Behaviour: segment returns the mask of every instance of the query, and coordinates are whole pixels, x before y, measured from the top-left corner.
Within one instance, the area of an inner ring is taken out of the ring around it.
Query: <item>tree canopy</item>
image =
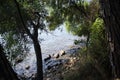
[[[5,44],[5,47],[9,49],[11,48],[15,49],[16,46],[18,50],[22,48],[23,48],[23,45],[27,46],[25,45],[28,45],[23,43],[26,42],[30,40],[30,38],[32,42],[33,42],[36,55],[37,61],[37,79],[43,79],[42,65],[42,61],[41,50],[38,38],[38,34],[39,34],[38,30],[44,30],[45,28],[44,19],[47,13],[45,9],[44,5],[41,1],[37,0],[31,1],[27,0],[29,1],[13,0],[10,1],[8,0],[4,1],[1,1],[1,15],[3,15],[4,16],[0,19],[2,20],[0,24],[1,35],[5,41],[5,43],[9,43],[10,44]],[[18,44],[18,46],[15,45]],[[21,47],[19,46],[20,44],[21,46]],[[13,50],[16,51],[17,51],[17,50]],[[8,35],[5,35],[6,34]],[[16,43],[17,42],[19,43]]]
[[[5,64],[2,61],[8,62],[4,55],[2,55],[4,52],[8,58],[10,62],[20,54],[25,53],[29,50],[27,45],[31,40],[33,43],[37,61],[37,80],[43,80],[42,54],[40,42],[38,39],[38,35],[44,30],[46,30],[46,24],[50,30],[54,30],[61,25],[65,25],[67,31],[75,35],[81,36],[83,35],[87,38],[86,42],[86,46],[83,50],[83,52],[86,51],[84,52],[90,55],[87,57],[92,56],[93,62],[96,64],[94,65],[99,64],[101,67],[102,65],[104,69],[103,73],[106,69],[106,73],[109,70],[105,67],[110,65],[110,61],[111,59],[111,65],[113,69],[114,78],[115,77],[120,77],[120,68],[119,70],[120,64],[119,65],[120,58],[119,60],[120,49],[119,51],[120,44],[119,40],[120,40],[119,36],[120,32],[119,25],[120,27],[119,20],[119,12],[119,5],[120,1],[118,0],[114,1],[110,0],[99,0],[101,5],[100,7],[98,0],[94,0],[90,1],[86,0],[32,0],[1,0],[0,3],[0,16],[1,14],[0,21],[0,36],[1,40],[0,45],[0,49],[3,53],[0,55],[1,59],[1,64]],[[4,49],[5,47],[5,52],[2,51],[1,43],[3,46]],[[12,70],[9,65],[10,72]],[[109,54],[107,53],[110,53],[110,59],[109,58]],[[105,31],[107,35],[106,37],[105,35]],[[100,73],[103,70],[101,69]],[[109,43],[109,47],[107,44]],[[105,21],[105,26],[104,24]],[[108,43],[107,42],[108,39]]]

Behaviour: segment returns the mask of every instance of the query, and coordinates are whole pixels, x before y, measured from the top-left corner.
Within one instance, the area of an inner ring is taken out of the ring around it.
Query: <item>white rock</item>
[[[57,54],[53,54],[53,58],[59,58],[59,53],[55,53]]]
[[[63,50],[60,51],[60,56],[61,56],[65,55],[65,51]]]
[[[29,65],[26,65],[25,68],[26,69],[28,70],[30,67]]]

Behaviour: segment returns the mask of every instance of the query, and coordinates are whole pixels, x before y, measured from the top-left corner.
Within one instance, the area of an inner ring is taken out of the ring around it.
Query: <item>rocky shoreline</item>
[[[46,57],[50,59],[44,63],[47,65],[46,66],[45,72],[44,75],[44,80],[63,80],[63,77],[66,71],[70,69],[75,63],[75,62],[79,60],[79,57],[78,59],[77,55],[80,49],[80,46],[74,47],[76,46],[73,47],[67,51],[60,51],[55,57],[53,54],[53,58],[51,55],[51,59],[50,57]],[[58,56],[59,54],[59,58]]]
[[[62,50],[55,54],[50,54],[45,58],[43,60],[43,68],[44,76],[44,80],[62,80],[62,77],[65,72],[65,71],[62,70],[67,70],[71,68],[74,63],[74,62],[78,60],[76,57],[75,57],[78,52],[79,49],[80,51],[81,46],[79,45],[74,45],[76,46],[71,46],[69,50],[63,51],[65,50]],[[35,70],[34,71],[30,71],[30,70],[31,66],[32,67],[34,66],[26,65],[24,66],[26,71],[28,71],[32,72],[29,74],[29,72],[25,74],[19,75],[19,77],[23,80],[34,80],[35,76]],[[34,69],[36,68],[32,68]]]
[[[71,56],[71,55],[75,55],[80,48],[81,47],[75,47],[77,48],[73,48],[67,51],[62,50],[58,53],[57,54],[53,54],[52,57],[49,53],[48,58],[47,56],[44,60],[44,64],[45,64],[47,68],[45,68],[46,70],[50,68],[51,67],[55,66],[56,65],[62,64],[63,62],[63,64],[69,61],[69,60]]]
[[[44,75],[44,80],[63,80],[63,77],[65,73],[66,75],[67,71],[69,71],[78,59],[75,57],[69,57],[69,59],[67,59],[67,61],[58,65],[56,65],[48,70],[46,72]]]

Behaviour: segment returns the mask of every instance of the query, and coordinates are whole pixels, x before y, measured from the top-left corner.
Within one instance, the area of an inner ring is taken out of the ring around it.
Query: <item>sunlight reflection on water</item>
[[[43,41],[41,41],[41,47],[43,55],[44,58],[46,56],[44,55],[52,54],[57,52],[61,50],[66,50],[70,48],[70,46],[74,45],[74,40],[77,39],[77,40],[85,37],[81,37],[75,36],[67,32],[64,26],[60,26],[60,27],[56,29],[57,30],[50,32],[52,33],[45,34],[47,33],[43,33],[39,36],[42,40],[43,38]],[[34,53],[34,49],[32,46],[30,53]]]
[[[61,50],[66,50],[70,49],[70,47],[74,45],[74,40],[77,39],[77,40],[84,39],[83,35],[82,37],[75,36],[67,32],[64,26],[63,25],[61,26],[54,31],[51,32],[47,34],[45,33],[41,33],[41,35],[39,35],[39,38],[43,39],[40,44],[41,44],[42,53],[43,59],[49,54],[52,54],[50,55],[57,53]],[[34,52],[34,50],[33,46],[31,46],[32,48],[31,47],[30,52],[24,61],[18,64],[17,64],[15,69],[16,71],[19,75],[23,75],[24,72],[24,75],[29,76],[35,73],[36,71],[36,60]],[[28,70],[25,69],[25,66],[28,65],[30,66],[30,69]],[[43,63],[43,67],[45,67],[44,62]]]

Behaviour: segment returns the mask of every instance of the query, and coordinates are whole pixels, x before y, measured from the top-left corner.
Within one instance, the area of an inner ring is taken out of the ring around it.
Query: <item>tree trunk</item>
[[[108,39],[110,47],[110,52],[112,63],[113,70],[114,76],[114,77],[119,78],[120,78],[120,0],[99,0],[100,2],[103,13],[103,17],[105,24],[106,30],[108,35]]]
[[[0,80],[19,80],[16,73],[14,71],[8,61],[6,57],[4,51],[3,53],[3,49],[0,43]]]
[[[19,16],[23,25],[24,30],[25,30],[28,35],[32,40],[34,44],[34,48],[36,56],[37,64],[37,75],[36,80],[43,80],[43,71],[42,60],[42,56],[41,49],[38,39],[38,28],[40,16],[39,17],[38,21],[38,25],[35,25],[34,28],[34,33],[32,33],[34,34],[30,33],[30,31],[26,25],[25,26],[24,20],[21,13],[19,5],[20,4],[16,1],[18,0],[14,0],[15,3],[18,11]]]
[[[41,48],[38,40],[36,39],[33,40],[34,45],[34,49],[36,54],[37,66],[37,78],[35,79],[39,80],[43,80],[43,70],[42,61],[42,57]]]

